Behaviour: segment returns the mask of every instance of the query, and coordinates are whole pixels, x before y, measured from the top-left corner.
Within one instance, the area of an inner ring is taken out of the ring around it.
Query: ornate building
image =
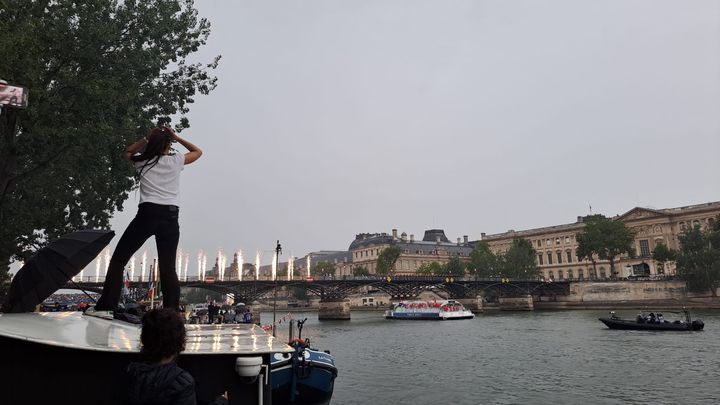
[[[377,261],[380,252],[388,246],[398,246],[401,250],[401,254],[394,266],[394,275],[414,275],[422,264],[437,262],[441,264],[447,263],[451,257],[459,257],[462,262],[469,261],[469,255],[473,249],[468,241],[468,237],[464,236],[463,240],[457,237],[457,243],[449,242],[442,229],[426,230],[422,240],[415,240],[414,235],[407,235],[404,231],[399,237],[396,229],[392,229],[392,236],[385,233],[376,233],[372,234],[366,233],[358,234],[348,249],[352,256],[352,267],[365,267],[371,275],[376,273]]]
[[[618,258],[615,267],[618,277],[671,275],[676,272],[673,263],[666,263],[664,267],[652,260],[651,253],[656,246],[661,243],[675,250],[680,249],[678,236],[685,230],[697,226],[705,229],[713,223],[720,214],[720,202],[707,203],[675,208],[657,209],[637,207],[612,219],[624,222],[627,226],[637,232],[634,244],[635,252],[634,258],[624,255]],[[495,253],[506,253],[515,238],[523,238],[529,240],[537,251],[536,261],[545,280],[586,279],[605,279],[611,277],[609,261],[596,261],[597,275],[593,271],[593,267],[591,261],[579,261],[576,254],[577,244],[575,235],[584,229],[583,217],[578,217],[575,223],[518,231],[511,230],[505,233],[490,235],[482,234],[481,240],[487,242]]]

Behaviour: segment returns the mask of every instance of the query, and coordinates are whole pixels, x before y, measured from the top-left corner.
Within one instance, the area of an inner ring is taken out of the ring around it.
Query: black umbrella
[[[114,230],[84,230],[65,235],[53,241],[39,251],[31,258],[25,264],[14,276],[8,295],[5,312],[30,312],[34,310],[36,305],[41,303],[52,294],[62,287],[94,259],[107,245],[114,236]]]

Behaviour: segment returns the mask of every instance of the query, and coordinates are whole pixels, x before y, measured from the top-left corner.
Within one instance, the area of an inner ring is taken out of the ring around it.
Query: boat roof
[[[66,312],[0,313],[0,336],[31,341],[37,343],[78,349],[111,352],[139,352],[140,342],[140,325],[118,320],[108,320],[90,316],[85,316],[80,311]],[[287,353],[294,351],[291,347],[264,331],[260,326],[250,324],[194,325],[186,325],[187,337],[186,348],[182,355],[205,354],[242,354]]]

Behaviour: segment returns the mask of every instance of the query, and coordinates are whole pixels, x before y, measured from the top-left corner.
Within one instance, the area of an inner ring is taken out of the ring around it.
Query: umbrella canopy
[[[71,233],[56,239],[40,250],[17,272],[12,281],[8,295],[5,312],[31,312],[39,304],[63,286],[93,260],[107,245],[114,236],[114,231],[108,230],[85,230]]]

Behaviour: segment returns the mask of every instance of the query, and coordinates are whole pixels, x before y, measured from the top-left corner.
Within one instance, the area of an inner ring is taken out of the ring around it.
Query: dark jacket
[[[167,404],[186,405],[196,405],[195,383],[193,377],[174,362],[163,364],[151,364],[134,362],[129,364],[127,371],[127,395],[125,403],[129,405],[163,405]]]

